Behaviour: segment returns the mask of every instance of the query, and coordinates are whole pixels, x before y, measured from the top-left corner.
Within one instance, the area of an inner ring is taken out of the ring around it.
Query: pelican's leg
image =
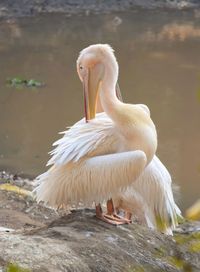
[[[127,211],[125,213],[125,217],[126,219],[131,221],[132,213]]]
[[[113,215],[115,211],[114,209],[113,200],[111,199],[110,198],[107,202],[107,214],[109,215]]]
[[[105,222],[116,226],[119,225],[126,224],[126,222],[122,221],[124,222],[117,220],[115,219],[117,218],[110,216],[112,215],[104,214],[103,212],[100,204],[99,204],[97,205],[96,206],[96,217],[101,220]]]
[[[96,214],[97,218],[101,218],[103,213],[102,208],[100,204],[96,205],[95,206],[96,210]]]
[[[107,214],[105,216],[106,218],[117,221],[117,222],[121,222],[123,224],[127,224],[131,223],[131,220],[129,218],[120,216],[115,212],[113,201],[114,200],[110,199],[107,202]]]

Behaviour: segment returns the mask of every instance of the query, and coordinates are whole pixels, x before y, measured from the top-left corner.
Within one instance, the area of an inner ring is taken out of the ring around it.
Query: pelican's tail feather
[[[155,155],[151,162],[145,169],[139,177],[126,191],[119,195],[115,201],[122,209],[128,210],[134,214],[139,215],[141,221],[141,216],[147,225],[152,228],[157,229],[164,233],[168,235],[173,235],[172,231],[175,229],[178,224],[178,220],[181,216],[181,212],[174,200],[172,189],[171,178],[170,174],[166,168]]]

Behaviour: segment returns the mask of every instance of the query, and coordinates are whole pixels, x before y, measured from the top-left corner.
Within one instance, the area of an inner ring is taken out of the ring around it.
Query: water
[[[69,18],[59,15],[44,16],[35,18],[26,18],[14,21],[0,23],[0,152],[0,169],[31,176],[35,176],[45,170],[45,164],[49,157],[47,152],[51,150],[51,143],[60,137],[56,134],[81,118],[83,114],[82,95],[82,88],[76,73],[75,63],[79,51],[86,46],[93,43],[110,43],[115,49],[120,68],[120,76],[119,80],[124,100],[133,103],[145,103],[150,107],[152,117],[157,127],[159,139],[158,155],[171,172],[174,181],[181,187],[181,197],[180,204],[183,210],[189,206],[199,197],[200,183],[200,40],[200,15],[198,11],[184,13],[178,12],[140,12],[117,14],[89,16],[77,16]],[[6,79],[17,76],[38,79],[47,84],[44,88],[36,89],[24,88],[16,89],[6,85]]]

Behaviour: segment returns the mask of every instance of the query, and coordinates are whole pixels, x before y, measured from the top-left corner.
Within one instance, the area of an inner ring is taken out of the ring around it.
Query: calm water
[[[171,172],[173,179],[181,188],[181,198],[180,203],[183,209],[192,204],[200,195],[200,72],[200,12],[196,11],[188,13],[155,13],[136,12],[98,16],[77,16],[73,18],[67,18],[63,16],[46,16],[35,18],[28,18],[15,21],[0,23],[0,162],[0,168],[16,173],[34,176],[45,170],[45,164],[49,157],[47,152],[51,150],[51,145],[58,137],[57,132],[64,130],[67,125],[71,125],[82,117],[83,113],[82,96],[82,88],[76,73],[75,61],[80,50],[91,43],[109,43],[115,48],[120,68],[120,85],[125,101],[136,103],[145,103],[150,107],[153,120],[157,126],[159,141],[158,155]],[[44,88],[36,89],[21,88],[17,89],[6,86],[6,79],[15,76],[38,79],[47,84]]]

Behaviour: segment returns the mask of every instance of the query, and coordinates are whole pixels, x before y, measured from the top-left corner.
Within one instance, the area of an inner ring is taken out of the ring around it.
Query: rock
[[[200,4],[198,0],[139,0],[125,0],[121,1],[117,0],[100,0],[84,0],[86,1],[80,0],[30,0],[8,0],[6,1],[1,1],[0,6],[0,18],[13,18],[24,16],[30,16],[41,13],[64,13],[68,16],[78,14],[83,14],[87,15],[92,14],[99,14],[111,12],[118,12],[143,8],[144,9],[168,9],[179,10],[191,8],[199,8]]]
[[[0,207],[0,214],[1,222],[3,221],[4,226],[8,227],[8,228],[13,226],[13,221],[15,221],[15,229],[18,229],[25,225],[30,227],[31,226],[40,227],[45,225],[37,221],[32,219],[27,215],[22,212],[18,211],[15,210],[15,211],[7,209],[1,209]]]
[[[192,243],[200,241],[200,233],[196,232],[190,233],[190,239],[185,244],[179,237],[189,237],[179,233],[174,237],[168,237],[164,235],[143,227],[135,223],[127,225],[116,227],[107,224],[95,218],[94,214],[94,210],[84,209],[78,210],[68,215],[58,218],[46,226],[31,230],[11,232],[0,232],[0,255],[2,259],[0,263],[0,269],[4,267],[9,262],[13,262],[22,267],[28,268],[34,271],[52,271],[87,272],[94,271],[109,272],[116,271],[114,272],[155,271],[194,271],[200,271],[200,254],[194,250],[188,250],[188,246]]]
[[[37,203],[27,197],[17,194],[13,192],[1,191],[0,189],[0,227],[15,229],[26,229],[31,227],[35,227],[42,226],[47,224],[53,220],[59,217],[59,213],[53,210],[37,204]],[[60,215],[62,215],[62,212],[60,212]]]
[[[164,271],[173,272],[178,271],[191,272],[200,271],[200,222],[196,222],[188,221],[178,227],[175,233],[174,237],[169,237],[135,223],[118,227],[111,226],[95,218],[95,214],[94,210],[88,209],[79,209],[69,214],[69,210],[59,212],[37,204],[35,201],[24,194],[19,194],[15,191],[0,190],[0,271],[19,271],[23,272],[34,271],[48,271],[91,272],[95,271],[100,272],[139,272]],[[32,188],[32,181],[10,175],[6,173],[1,173],[0,180],[0,184],[4,185],[12,183],[15,186],[21,184],[21,189]],[[17,270],[10,269],[9,263],[13,263],[13,267],[17,267]]]

